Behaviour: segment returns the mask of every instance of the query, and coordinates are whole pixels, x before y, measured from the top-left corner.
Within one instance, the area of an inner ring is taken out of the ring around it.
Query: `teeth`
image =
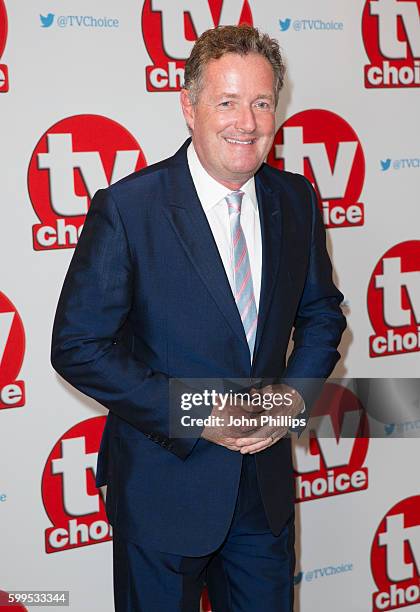
[[[242,141],[228,138],[225,138],[225,139],[227,142],[235,144],[248,145],[253,143],[253,140],[246,141]]]

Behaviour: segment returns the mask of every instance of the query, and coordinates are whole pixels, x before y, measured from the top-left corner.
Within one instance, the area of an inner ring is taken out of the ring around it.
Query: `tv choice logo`
[[[372,595],[372,611],[376,612],[392,610],[399,610],[405,607],[420,603],[420,494],[400,501],[389,510],[382,520],[375,534],[371,549],[371,571],[378,590]]]
[[[2,56],[6,45],[8,29],[8,23],[6,9],[4,2],[4,0],[0,0],[0,57]]]
[[[414,240],[397,244],[389,249],[380,259],[374,269],[368,286],[367,299],[368,312],[371,324],[375,332],[369,339],[369,345],[370,357],[381,357],[420,351],[420,240]]]
[[[3,0],[0,0],[0,58],[2,57],[6,44],[7,39],[8,27],[8,23],[6,10],[5,5]],[[9,89],[9,82],[8,69],[7,65],[0,63],[0,93],[6,93]]]
[[[335,113],[322,109],[308,109],[300,112],[287,119],[277,131],[272,148],[268,156],[268,163],[277,168],[306,175],[313,185],[318,196],[325,226],[329,228],[360,226],[364,224],[364,205],[359,200],[363,188],[365,173],[365,160],[362,146],[356,133],[347,121]]]
[[[45,250],[75,247],[83,227],[84,220],[92,197],[97,190],[106,187],[127,175],[146,166],[146,160],[138,142],[128,130],[116,121],[100,115],[84,114],[65,118],[54,124],[42,135],[33,152],[28,169],[28,189],[31,202],[40,222],[33,226],[33,250]]]
[[[368,468],[364,466],[369,444],[369,434],[366,414],[358,398],[349,390],[335,383],[326,383],[322,393],[315,405],[307,427],[300,439],[294,446],[296,502],[300,503],[332,496],[362,491],[368,488]]]
[[[370,61],[364,68],[366,88],[389,88],[420,87],[420,0],[367,0],[363,11],[362,22],[362,33],[365,49]]]
[[[18,602],[9,603],[10,601],[11,594],[5,591],[0,589],[0,608],[3,607],[7,608],[7,612],[28,612],[28,610],[22,603]]]
[[[25,350],[25,334],[22,321],[16,308],[12,302],[8,299],[4,293],[0,292],[0,410],[4,409],[21,407],[25,405],[25,386],[24,381],[18,379],[23,361]]]
[[[53,526],[45,530],[45,551],[51,553],[94,544],[110,540],[112,536],[112,529],[108,522],[102,493],[95,485],[96,463],[102,434],[105,424],[106,416],[99,416],[80,422],[67,431],[55,444],[47,460],[42,477],[42,495],[44,507]]]
[[[185,64],[186,60],[189,56],[194,43],[203,32],[219,25],[237,24],[246,23],[252,25],[253,21],[250,6],[248,0],[182,0],[178,3],[171,0],[144,0],[141,20],[143,37],[147,51],[153,64],[146,67],[146,87],[148,91],[179,91],[183,85]]]

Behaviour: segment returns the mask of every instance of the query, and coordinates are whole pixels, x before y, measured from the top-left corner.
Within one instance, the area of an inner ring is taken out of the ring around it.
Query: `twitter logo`
[[[279,19],[280,30],[283,32],[287,31],[289,28],[291,23],[291,19],[289,18],[288,18],[284,20]]]
[[[380,161],[382,171],[387,171],[390,167],[391,163],[391,159],[389,157],[388,159]]]
[[[41,27],[46,28],[50,27],[53,23],[55,14],[50,13],[46,16],[40,15]]]
[[[386,435],[391,435],[393,432],[395,428],[395,424],[391,423],[386,425],[385,424],[385,429]]]
[[[302,580],[303,576],[303,572],[299,572],[296,576],[295,574],[293,581],[294,581],[294,585],[298,585]]]

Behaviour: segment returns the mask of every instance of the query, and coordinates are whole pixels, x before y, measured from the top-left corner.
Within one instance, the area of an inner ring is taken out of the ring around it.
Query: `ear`
[[[194,130],[194,124],[195,112],[194,107],[190,100],[188,90],[184,89],[181,89],[180,99],[182,111],[186,122],[190,130]]]

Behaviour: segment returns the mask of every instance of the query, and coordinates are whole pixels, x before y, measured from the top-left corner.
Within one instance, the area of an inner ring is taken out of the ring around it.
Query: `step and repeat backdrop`
[[[106,411],[61,380],[49,363],[51,328],[61,286],[95,191],[174,152],[188,136],[179,104],[185,61],[198,34],[218,24],[252,23],[279,40],[289,70],[277,113],[277,134],[267,162],[274,166],[307,175],[317,190],[338,285],[344,294],[348,326],[340,348],[343,358],[333,374],[337,377],[414,378],[420,374],[420,228],[419,199],[420,158],[419,135],[420,39],[419,0],[196,0],[47,0],[27,2],[0,0],[0,261],[0,591],[69,591],[72,611],[112,612],[112,534],[104,510],[104,493],[93,486],[97,454]],[[345,399],[345,414],[340,424],[328,418],[295,445],[297,532],[296,611],[362,612],[403,609],[420,610],[420,484],[418,472],[420,419],[412,409],[404,418],[382,424],[382,436],[340,437],[343,422],[357,431],[363,418],[360,399],[350,384],[330,383],[329,393]],[[204,592],[202,609],[212,609]]]

